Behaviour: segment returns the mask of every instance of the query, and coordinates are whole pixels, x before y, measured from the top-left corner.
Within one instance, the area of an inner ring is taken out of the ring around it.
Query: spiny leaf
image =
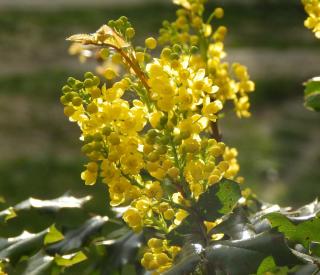
[[[57,254],[64,254],[73,252],[83,247],[84,244],[97,233],[108,220],[108,217],[95,216],[84,223],[80,228],[70,231],[66,233],[64,239],[52,245],[48,246],[46,250],[48,254],[52,255]]]
[[[186,240],[190,239],[194,242],[202,242],[203,240],[203,231],[201,227],[200,221],[197,220],[193,215],[189,215],[189,216],[185,218],[181,224],[176,228],[175,229],[170,231],[165,237],[169,240],[171,245],[176,245],[180,246],[184,245]]]
[[[33,256],[28,260],[28,264],[26,269],[23,274],[24,275],[39,275],[46,274],[47,271],[53,262],[54,259],[55,258],[48,255],[47,256],[43,250],[40,250],[38,253]]]
[[[37,248],[39,249],[48,230],[44,230],[44,231],[34,234],[25,231],[20,235],[16,237],[5,239],[0,239],[0,259],[11,258],[18,258],[22,256],[27,254]]]
[[[68,195],[64,195],[58,198],[50,200],[41,200],[33,198],[30,198],[18,204],[13,207],[10,207],[4,210],[0,211],[0,221],[5,220],[6,221],[13,218],[17,216],[17,212],[22,211],[33,209],[37,209],[47,211],[51,211],[55,212],[65,208],[80,208],[87,202],[92,198],[88,196],[82,198],[78,198]]]
[[[49,229],[49,231],[45,237],[44,242],[45,245],[51,244],[62,240],[64,239],[64,237],[62,233],[56,229],[55,225],[52,225]]]
[[[205,254],[206,258],[211,265],[215,267],[217,272],[224,272],[224,274],[243,275],[251,274],[256,272],[261,262],[268,256],[272,256],[277,266],[292,266],[303,263],[293,254],[287,245],[282,234],[275,231],[269,231],[255,236],[252,238],[244,240],[224,241],[215,242],[205,250]]]
[[[202,253],[204,249],[202,245],[197,243],[188,243],[184,245],[184,246],[181,253],[179,255],[172,268],[168,271],[163,274],[165,275],[169,275],[186,274],[190,274],[195,270],[196,266],[200,263],[201,259],[201,253]]]
[[[308,250],[311,241],[320,242],[320,218],[313,218],[309,220],[300,223],[296,225],[285,216],[279,213],[272,213],[265,216],[270,222],[272,226],[276,228],[285,235],[285,237],[292,241],[302,244]]]
[[[223,217],[223,221],[212,229],[209,233],[209,235],[215,234],[222,233],[230,237],[231,239],[236,240],[241,240],[250,238],[254,236],[255,232],[253,226],[251,225],[242,208],[236,208],[233,213],[227,215]]]
[[[143,235],[141,234],[136,234],[130,231],[118,238],[113,240],[110,239],[104,242],[99,243],[102,245],[106,245],[109,252],[112,256],[105,262],[106,266],[106,271],[111,273],[112,269],[118,269],[119,267],[134,263],[137,259],[137,253],[139,249],[142,245]],[[118,256],[121,255],[121,257]]]
[[[269,256],[265,258],[260,265],[257,271],[257,275],[263,275],[267,272],[270,271],[276,267],[276,265],[272,256]]]
[[[212,186],[204,193],[200,197],[198,203],[201,212],[206,220],[210,221],[214,221],[224,215],[230,213],[234,209],[237,204],[238,200],[241,198],[241,194],[239,184],[230,180],[224,179],[218,183]]]
[[[87,258],[87,256],[81,251],[79,252],[67,255],[63,255],[61,256],[59,255],[55,256],[54,261],[55,259],[56,264],[63,267],[69,267],[79,263],[86,260]]]
[[[306,85],[305,92],[305,105],[308,109],[316,111],[320,111],[320,78],[318,77],[316,77],[311,79],[306,83],[304,84]]]
[[[5,216],[4,221],[6,222],[11,219],[15,218],[17,215],[13,207],[9,207],[6,211],[7,211],[7,215]]]

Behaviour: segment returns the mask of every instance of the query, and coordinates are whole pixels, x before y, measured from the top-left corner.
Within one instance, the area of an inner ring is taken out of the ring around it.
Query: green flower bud
[[[148,155],[148,160],[152,162],[156,162],[158,159],[159,161],[160,155],[157,151],[154,151],[149,154]]]
[[[169,144],[170,140],[170,138],[166,135],[162,136],[159,140],[159,143],[165,145]]]
[[[169,59],[172,52],[173,51],[169,48],[167,47],[163,49],[161,53],[161,57],[164,58]]]
[[[86,143],[91,143],[94,139],[95,138],[91,135],[87,135],[89,136],[85,136],[84,141]]]
[[[179,54],[174,52],[170,54],[170,59],[173,60],[178,60],[179,58]]]
[[[73,86],[76,82],[76,79],[72,77],[69,77],[67,80],[67,82],[69,86]]]
[[[190,53],[192,54],[196,54],[199,50],[200,49],[196,46],[192,46],[190,49]]]
[[[162,145],[158,147],[160,148],[157,149],[157,152],[161,155],[165,154],[167,152],[168,148],[166,145]]]
[[[147,133],[148,137],[152,138],[156,138],[159,134],[157,130],[153,129],[150,129]]]
[[[175,44],[174,46],[173,44],[173,51],[176,53],[181,53],[182,49],[180,45],[179,44]]]
[[[96,76],[94,76],[93,80],[92,78],[93,84],[93,86],[98,86],[100,83],[100,78]]]
[[[61,96],[60,98],[60,102],[65,105],[69,102],[66,98],[66,96]]]
[[[128,28],[127,30],[126,28],[126,33],[125,34],[127,38],[131,39],[135,36],[135,32],[134,28]]]
[[[75,89],[78,90],[82,89],[84,86],[84,84],[82,82],[78,81],[77,82],[75,85]]]
[[[71,102],[74,96],[72,92],[67,93],[65,95],[65,99],[67,102]]]
[[[101,133],[95,133],[93,137],[95,141],[97,141],[98,142],[103,140],[103,135],[102,137]]]
[[[93,146],[89,144],[84,144],[86,145],[82,146],[81,151],[82,153],[87,154],[91,153],[93,150]]]
[[[80,106],[82,103],[82,98],[78,97],[74,97],[72,100],[72,104],[75,106]]]
[[[91,79],[87,79],[84,81],[84,85],[87,89],[88,88],[93,86],[93,80]]]
[[[106,136],[109,136],[110,135],[112,131],[111,127],[107,126],[102,129],[102,134]]]
[[[84,74],[84,78],[87,79],[92,79],[94,76],[92,72],[87,72]]]
[[[71,92],[73,90],[69,87],[71,86],[66,85],[62,87],[62,92],[65,93]]]

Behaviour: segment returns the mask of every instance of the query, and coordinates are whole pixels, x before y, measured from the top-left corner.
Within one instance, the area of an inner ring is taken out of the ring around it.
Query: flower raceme
[[[99,176],[108,188],[111,206],[128,206],[122,218],[134,232],[139,232],[145,228],[155,228],[159,233],[167,234],[182,223],[203,192],[223,178],[232,179],[241,183],[243,178],[237,176],[240,168],[237,161],[237,149],[226,146],[221,140],[217,124],[226,104],[232,101],[237,117],[250,117],[248,94],[254,90],[254,83],[250,80],[246,67],[237,63],[231,66],[222,60],[225,56],[223,41],[227,31],[225,27],[221,26],[214,30],[210,24],[213,19],[220,19],[223,15],[223,9],[216,8],[206,22],[203,17],[204,0],[174,0],[180,7],[177,12],[177,19],[171,23],[164,21],[158,40],[151,37],[146,39],[144,48],[132,46],[132,41],[135,31],[126,17],[110,21],[93,34],[72,35],[69,39],[73,42],[72,53],[77,53],[83,57],[96,56],[102,63],[97,69],[99,76],[88,71],[81,80],[70,77],[62,90],[61,102],[64,106],[64,113],[70,120],[78,124],[82,132],[81,138],[83,142],[82,151],[90,160],[81,176],[87,185],[94,185]],[[160,273],[170,268],[180,248],[170,245],[170,240],[151,238],[148,243],[148,248],[142,260],[142,265],[146,268]],[[159,58],[152,57],[150,53],[160,45],[163,45]]]

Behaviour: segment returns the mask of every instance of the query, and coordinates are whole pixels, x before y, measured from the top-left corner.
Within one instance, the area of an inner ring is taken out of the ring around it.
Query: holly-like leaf
[[[38,253],[31,257],[30,258],[28,261],[27,267],[23,274],[24,275],[37,275],[48,274],[47,272],[54,260],[54,257],[48,255],[42,250],[41,249]]]
[[[286,267],[277,267],[274,260],[272,256],[268,256],[270,257],[265,258],[260,265],[257,271],[257,275],[264,275],[268,274],[281,275],[287,275],[289,270],[289,268],[285,266]]]
[[[304,85],[306,85],[305,92],[305,105],[308,109],[316,111],[320,111],[320,77],[316,77],[311,79]]]
[[[198,203],[201,213],[207,221],[214,221],[224,215],[230,213],[234,209],[238,202],[241,197],[241,193],[240,189],[239,184],[231,180],[223,179],[218,183],[208,188],[208,190],[200,196]]]
[[[302,244],[308,250],[311,241],[318,242],[320,241],[320,218],[316,217],[306,221],[300,223],[296,225],[287,217],[280,213],[272,213],[265,216],[270,222],[272,226],[276,228],[285,235],[285,237],[291,241]]]
[[[260,265],[257,271],[257,275],[263,275],[267,272],[269,272],[276,267],[276,265],[272,256],[269,256],[265,258]]]
[[[10,207],[0,212],[0,221],[3,220],[6,222],[11,219],[15,218],[17,216],[16,212],[13,207]]]
[[[82,198],[76,198],[72,196],[66,195],[64,195],[60,197],[52,200],[41,200],[33,198],[30,198],[14,206],[14,211],[28,210],[32,208],[51,211],[57,211],[61,209],[68,208],[81,208],[84,204],[90,200],[91,200],[91,196],[87,196]]]
[[[106,274],[110,274],[113,269],[117,269],[121,267],[125,266],[129,264],[134,264],[137,259],[137,253],[140,247],[142,246],[143,236],[142,234],[136,234],[130,231],[119,237],[113,240],[109,239],[100,243],[102,245],[106,245],[109,252],[111,256],[105,263],[105,270]]]
[[[255,232],[254,228],[250,223],[243,209],[241,208],[236,208],[233,213],[227,215],[223,217],[223,221],[212,229],[209,233],[209,235],[215,234],[222,233],[230,237],[231,239],[236,240],[241,240],[250,238],[254,236],[256,232]]]
[[[65,267],[69,267],[79,263],[86,260],[87,258],[87,256],[81,251],[79,251],[79,252],[71,254],[65,255],[56,255],[54,259],[57,265],[60,266]]]
[[[215,242],[205,250],[205,256],[211,267],[214,267],[216,272],[225,272],[222,274],[243,275],[252,274],[256,272],[262,261],[268,256],[272,256],[277,266],[292,266],[303,263],[300,259],[293,254],[287,245],[282,234],[272,230],[272,231],[261,233],[247,240],[223,241]]]
[[[165,275],[169,275],[186,274],[190,274],[195,270],[196,266],[200,263],[201,259],[201,254],[204,250],[203,246],[201,244],[197,243],[193,243],[187,242],[183,247],[181,252],[178,256],[175,262],[173,267],[168,271],[163,274]]]
[[[183,246],[184,245],[186,240],[189,240],[193,242],[203,242],[203,222],[198,220],[193,215],[190,215],[184,219],[179,226],[169,232],[166,236],[167,239],[170,240],[170,244],[173,245]]]
[[[19,211],[24,211],[34,209],[42,210],[45,211],[56,212],[62,209],[69,208],[80,208],[87,202],[92,198],[88,196],[81,198],[77,198],[67,194],[58,198],[50,200],[43,200],[32,198],[30,198],[18,204],[13,207],[10,207],[4,210],[0,211],[0,221],[2,220],[6,221],[15,217]]]
[[[109,220],[108,217],[95,216],[84,223],[80,228],[70,231],[66,233],[64,239],[58,242],[47,247],[46,252],[51,255],[57,254],[61,255],[74,252],[82,248],[87,241],[102,228],[103,225]]]
[[[38,251],[40,248],[44,238],[48,231],[49,230],[44,230],[44,231],[34,234],[25,231],[20,235],[16,237],[5,239],[0,239],[0,259],[13,258],[15,259],[13,260],[19,259],[22,255],[27,255],[37,249]]]
[[[49,232],[46,235],[44,239],[44,244],[46,245],[54,243],[60,241],[64,239],[64,237],[62,233],[56,229],[55,225],[53,225],[49,228]]]

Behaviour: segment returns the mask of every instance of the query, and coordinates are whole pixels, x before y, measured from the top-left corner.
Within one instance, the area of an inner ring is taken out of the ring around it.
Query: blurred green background
[[[79,131],[76,125],[71,124],[63,114],[63,109],[59,102],[60,90],[68,76],[78,76],[88,70],[93,70],[94,64],[79,64],[77,58],[68,55],[68,44],[65,40],[70,34],[92,32],[109,19],[115,19],[122,15],[128,16],[137,29],[136,43],[142,43],[145,36],[156,35],[163,19],[174,19],[175,8],[169,1],[127,0],[98,0],[86,1],[82,0],[58,1],[21,0],[17,1],[0,0],[0,195],[6,199],[6,203],[0,206],[12,205],[30,196],[46,199],[61,195],[68,190],[77,195],[93,195],[95,199],[90,206],[93,212],[103,214],[106,210],[107,193],[102,183],[92,187],[85,187],[79,177],[85,161],[80,152]],[[249,186],[267,201],[298,205],[312,200],[320,194],[320,115],[304,109],[302,82],[320,73],[320,41],[315,39],[312,33],[302,26],[306,16],[299,1],[270,1],[265,0],[253,1],[209,1],[209,11],[219,4],[225,7],[226,15],[220,23],[228,26],[229,30],[226,46],[229,61],[238,61],[248,66],[252,77],[256,84],[256,91],[252,97],[252,119],[237,120],[231,111],[221,123],[224,139],[229,145],[238,148],[241,172]]]

